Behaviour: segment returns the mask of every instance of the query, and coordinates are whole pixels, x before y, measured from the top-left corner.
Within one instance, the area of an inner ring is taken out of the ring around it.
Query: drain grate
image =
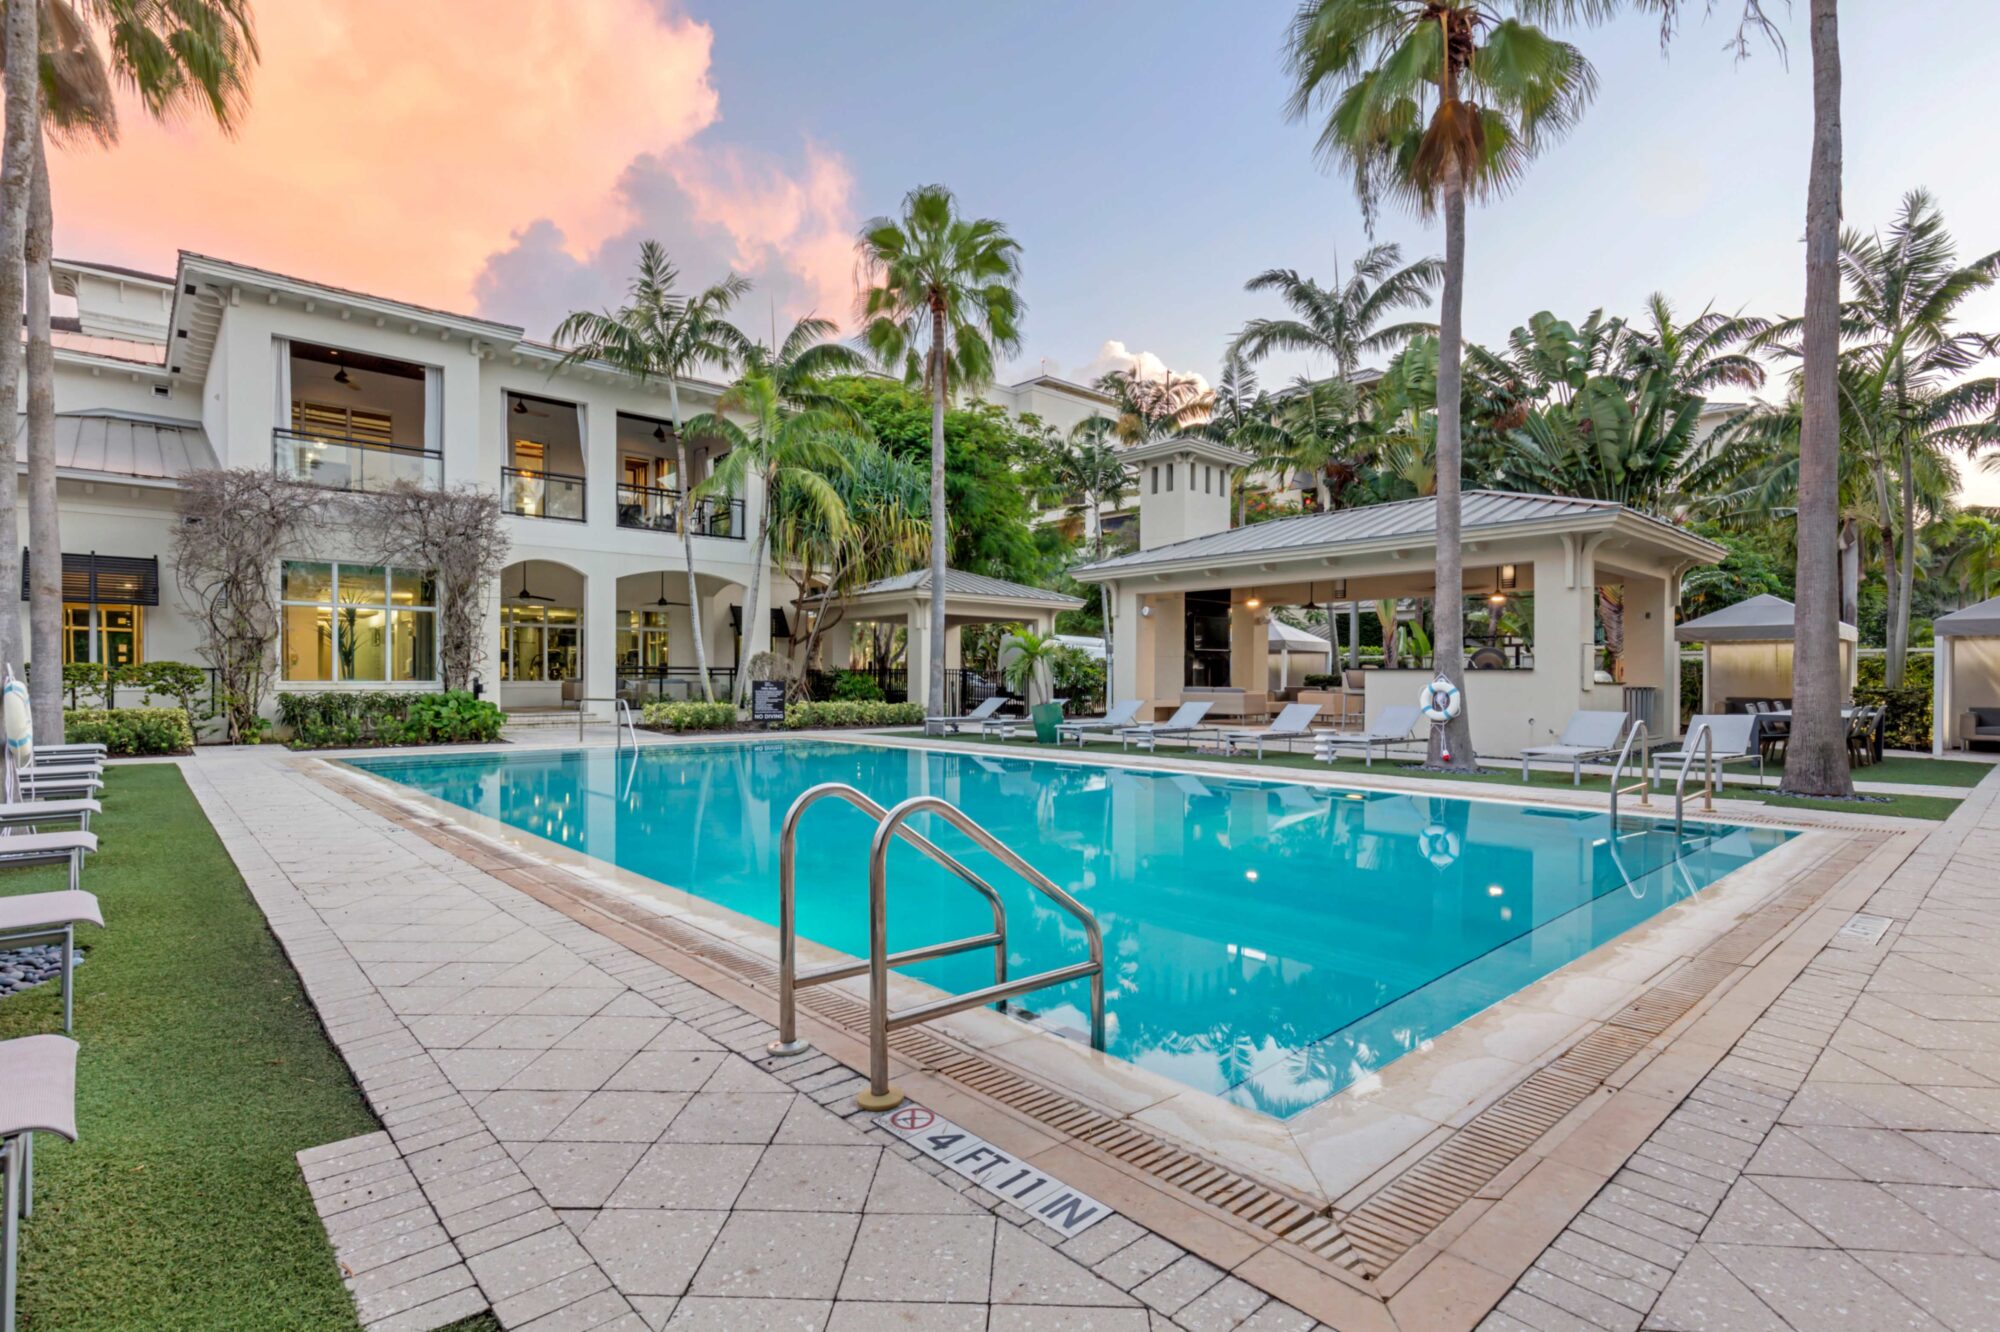
[[[912,1028],[891,1035],[891,1048],[924,1068],[1092,1149],[1265,1235],[1366,1281],[1379,1275],[1521,1157],[1624,1065],[1742,969],[1744,963],[1887,839],[1870,830],[1794,873],[1786,887],[1703,951],[1652,986],[1511,1089],[1348,1211],[1315,1202],[1208,1159],[1193,1149],[1064,1095],[932,1033]],[[726,941],[603,892],[561,870],[497,850],[467,829],[418,815],[342,781],[340,789],[359,802],[478,863],[504,863],[507,873],[560,889],[742,982],[767,991],[776,989],[775,964]],[[868,1005],[831,987],[813,987],[799,993],[799,1007],[859,1035],[867,1030]]]

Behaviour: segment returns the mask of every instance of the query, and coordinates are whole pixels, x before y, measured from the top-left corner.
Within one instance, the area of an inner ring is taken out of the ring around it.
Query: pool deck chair
[[[1146,723],[1118,729],[1115,733],[1121,741],[1121,749],[1136,744],[1148,751],[1154,750],[1159,739],[1166,738],[1179,738],[1189,743],[1194,736],[1210,729],[1202,723],[1212,704],[1209,700],[1181,704],[1165,723]]]
[[[1713,755],[1718,768],[1734,762],[1755,763],[1758,773],[1758,785],[1763,785],[1766,764],[1756,737],[1755,717],[1749,714],[1697,714],[1689,720],[1686,738],[1676,744],[1653,750],[1652,785],[1657,789],[1670,762],[1677,768],[1691,748],[1695,753],[1694,763],[1699,771],[1706,760],[1706,747],[1694,742],[1698,729],[1705,725],[1709,729]]]
[[[70,1032],[73,1027],[74,929],[79,922],[104,926],[98,902],[93,894],[81,891],[34,893],[0,897],[0,948],[10,949],[51,944],[61,945],[61,988],[64,1032]]]
[[[102,760],[108,753],[106,746],[100,742],[80,742],[41,746],[36,746],[34,751],[37,758],[52,760]]]
[[[990,697],[967,714],[959,716],[929,717],[925,719],[925,735],[950,735],[970,726],[975,726],[993,717],[1008,700],[1004,695],[997,694]]]
[[[88,831],[90,817],[101,812],[101,803],[94,799],[83,798],[64,800],[33,800],[0,804],[0,828],[35,828],[45,824],[54,825],[78,824],[82,830]]]
[[[76,1142],[75,1085],[77,1043],[68,1037],[50,1034],[0,1041],[0,1158],[4,1158],[4,1200],[0,1202],[0,1330],[15,1332],[17,1281],[21,1222],[32,1213],[33,1170],[32,1145],[35,1132],[52,1132]]]
[[[13,834],[0,838],[0,869],[67,863],[70,891],[79,891],[83,855],[98,848],[95,834],[77,830],[48,833]]]
[[[1529,781],[1531,761],[1568,761],[1572,767],[1573,785],[1580,785],[1581,763],[1616,756],[1630,719],[1626,712],[1605,710],[1578,710],[1571,716],[1556,744],[1524,748],[1521,754],[1523,782]]]
[[[1253,747],[1256,757],[1262,759],[1265,744],[1283,745],[1288,748],[1293,741],[1313,738],[1318,734],[1309,728],[1320,711],[1320,704],[1313,702],[1288,703],[1267,727],[1224,731],[1220,737],[1223,750],[1231,753],[1244,746]]]
[[[1342,749],[1359,748],[1363,750],[1365,766],[1371,767],[1375,751],[1381,748],[1386,758],[1391,749],[1413,743],[1422,717],[1421,709],[1413,705],[1398,705],[1383,708],[1372,729],[1352,733],[1322,732],[1316,736],[1314,757],[1320,761],[1331,763],[1338,759]]]
[[[1066,720],[1058,725],[1057,736],[1059,746],[1065,739],[1074,740],[1080,748],[1088,734],[1111,732],[1132,725],[1145,700],[1134,699],[1123,701],[1113,706],[1101,717]]]

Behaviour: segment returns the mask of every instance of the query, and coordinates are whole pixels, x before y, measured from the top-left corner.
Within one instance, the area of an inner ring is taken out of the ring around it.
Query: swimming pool
[[[1280,1119],[1304,1110],[1789,839],[1785,830],[1689,824],[1684,837],[1627,815],[1615,833],[1606,813],[847,742],[764,740],[700,745],[357,759],[354,766],[768,923],[776,920],[778,828],[793,798],[817,782],[846,781],[885,806],[917,793],[952,801],[1095,912],[1104,930],[1109,1052],[1180,1082]],[[844,953],[866,955],[868,818],[840,801],[824,801],[805,817],[797,872],[799,933]],[[1009,910],[1011,974],[1024,975],[1085,957],[1078,925],[941,820],[920,814],[912,825],[999,888]],[[888,883],[891,950],[984,932],[992,926],[983,899],[901,843],[892,848]],[[1056,1030],[1087,1033],[1087,981],[1017,1000]],[[976,952],[908,967],[906,973],[946,989],[969,990],[992,981],[990,952]]]

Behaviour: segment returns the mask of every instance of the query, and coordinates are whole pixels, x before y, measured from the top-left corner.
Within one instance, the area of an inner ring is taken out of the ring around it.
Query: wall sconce
[[[1139,615],[1143,618],[1151,618],[1154,612],[1154,608],[1149,604],[1140,606]]]
[[[1499,567],[1498,580],[1498,589],[1505,591],[1512,591],[1517,589],[1517,567],[1512,564],[1504,564]]]

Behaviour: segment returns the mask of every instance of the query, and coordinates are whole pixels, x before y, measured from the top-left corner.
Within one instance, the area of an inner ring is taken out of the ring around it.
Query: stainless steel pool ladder
[[[778,1036],[767,1048],[774,1055],[794,1055],[811,1048],[796,1036],[796,990],[864,974],[869,975],[869,1090],[856,1099],[864,1109],[885,1110],[900,1104],[904,1095],[888,1082],[888,1036],[891,1031],[1087,976],[1091,981],[1091,1048],[1102,1051],[1106,1039],[1102,928],[1089,910],[952,804],[934,796],[914,796],[887,810],[850,785],[828,782],[808,789],[795,800],[784,819],[780,838]],[[796,837],[803,814],[815,804],[829,797],[843,800],[876,821],[869,852],[869,956],[864,960],[835,963],[800,972],[797,966],[796,895]],[[944,819],[1080,922],[1088,942],[1089,960],[1010,980],[1007,975],[1008,930],[1004,903],[989,883],[907,824],[918,813],[933,813]],[[887,951],[886,867],[889,846],[899,837],[982,895],[993,912],[993,930],[987,933],[891,953]],[[995,984],[891,1012],[887,1009],[889,968],[989,947],[995,949]]]
[[[628,736],[634,748],[638,747],[634,714],[629,701],[621,697],[581,697],[576,700],[578,704],[578,742],[582,742],[588,717],[584,704],[599,702],[613,703],[614,745],[622,745]]]
[[[1609,810],[1615,830],[1620,796],[1637,792],[1642,806],[1651,807],[1646,777],[1647,753],[1647,728],[1644,721],[1635,719],[1632,723],[1614,766],[1610,781]],[[1626,787],[1620,784],[1636,743],[1640,746],[1640,781]]]
[[[1674,789],[1674,832],[1677,839],[1683,835],[1686,784],[1698,747],[1705,755],[1705,774],[1701,790],[1704,813],[1714,813],[1713,797],[1717,782],[1717,769],[1714,752],[1712,730],[1706,722],[1697,725],[1684,742],[1684,750]]]

